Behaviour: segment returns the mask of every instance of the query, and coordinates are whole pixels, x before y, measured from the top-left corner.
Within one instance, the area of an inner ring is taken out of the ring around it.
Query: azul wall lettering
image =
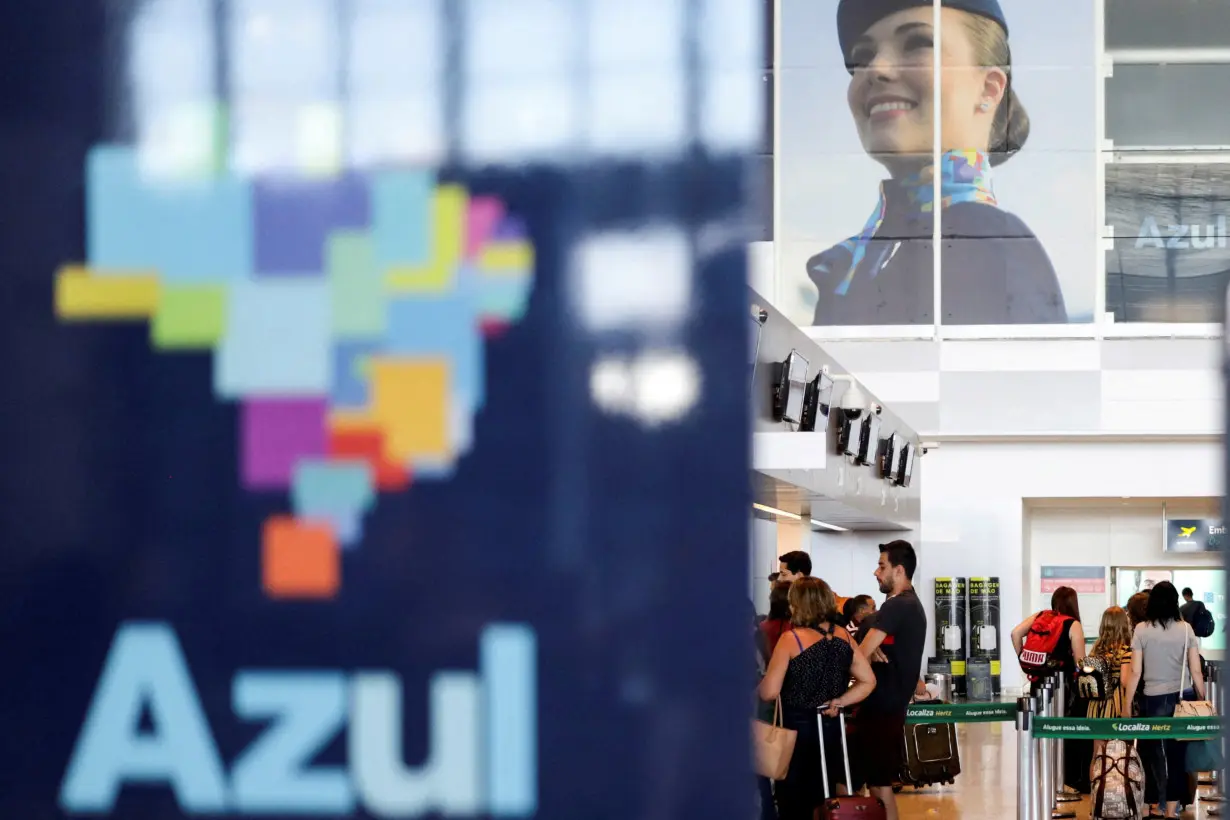
[[[1145,217],[1140,226],[1135,245],[1136,248],[1199,249],[1227,248],[1227,216],[1221,213],[1213,223],[1201,224],[1175,224],[1161,225],[1158,220],[1151,216]]]
[[[59,806],[70,814],[98,814],[112,811],[125,785],[165,785],[171,789],[185,815],[351,815],[360,808],[380,818],[407,818],[433,814],[455,817],[529,818],[537,809],[536,637],[530,627],[517,624],[491,624],[480,635],[480,671],[439,671],[430,679],[430,750],[426,764],[415,769],[404,765],[402,751],[402,684],[398,674],[386,670],[347,672],[340,670],[238,670],[233,678],[232,709],[237,721],[268,721],[265,730],[227,767],[222,760],[174,629],[164,622],[122,624],[115,636],[60,789]],[[347,766],[312,765],[312,759],[345,728],[347,735]],[[141,730],[142,714],[149,714],[153,730]]]

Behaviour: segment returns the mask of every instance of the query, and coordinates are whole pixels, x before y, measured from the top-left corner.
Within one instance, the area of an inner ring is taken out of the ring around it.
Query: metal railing
[[[1075,805],[1082,797],[1065,789],[1063,740],[1070,739],[1216,740],[1220,743],[1222,769],[1214,774],[1214,792],[1200,796],[1202,802],[1224,803],[1226,743],[1222,737],[1222,718],[1087,718],[1064,715],[1067,696],[1063,675],[1056,674],[1037,685],[1034,694],[1020,698],[1014,703],[973,703],[911,706],[907,714],[908,724],[1014,722],[1017,732],[1018,770],[1018,820],[1053,820],[1076,817]],[[1208,698],[1223,715],[1218,674],[1214,669],[1206,681]],[[1207,811],[1208,816],[1220,816],[1220,807],[1212,806]]]

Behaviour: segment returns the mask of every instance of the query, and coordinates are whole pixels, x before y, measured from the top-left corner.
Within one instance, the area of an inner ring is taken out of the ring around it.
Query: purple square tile
[[[366,179],[357,175],[344,175],[330,180],[305,180],[286,178],[270,178],[259,180],[254,185],[255,252],[257,273],[267,275],[324,275],[326,239],[334,230],[366,228],[370,222],[370,200]]]
[[[240,424],[241,452],[241,482],[248,490],[284,490],[290,488],[294,465],[305,458],[324,458],[327,446],[327,400],[323,398],[289,399],[247,399],[242,403]]]

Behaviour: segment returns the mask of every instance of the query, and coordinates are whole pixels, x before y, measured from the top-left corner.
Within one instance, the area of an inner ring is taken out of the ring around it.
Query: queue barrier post
[[[1212,773],[1214,789],[1208,794],[1201,797],[1204,802],[1222,803],[1226,800],[1225,786],[1226,782],[1225,757],[1226,747],[1224,735],[1219,741],[1222,767]],[[1206,693],[1209,701],[1213,704],[1217,714],[1225,715],[1222,702],[1223,695],[1220,683],[1220,664],[1207,664]],[[1210,810],[1210,816],[1217,816],[1221,812]]]
[[[1022,697],[1017,700],[1016,724],[1017,734],[1018,767],[1017,788],[1017,820],[1037,820],[1035,808],[1036,800],[1035,757],[1036,748],[1032,735],[1032,724],[1035,702],[1034,697]]]
[[[1038,746],[1035,788],[1039,790],[1035,816],[1041,820],[1048,820],[1054,807],[1053,768],[1053,740],[1044,737],[1037,739],[1036,744]],[[1049,676],[1041,681],[1038,697],[1040,701],[1036,710],[1039,715],[1048,718],[1053,717],[1053,681]]]
[[[1076,810],[1067,808],[1066,804],[1079,802],[1081,798],[1068,792],[1066,787],[1065,742],[1061,740],[1054,740],[1054,785],[1053,798],[1054,804],[1051,817],[1056,820],[1076,817]],[[1056,687],[1052,710],[1055,717],[1066,717],[1067,699],[1066,675],[1062,671],[1055,674]]]
[[[1226,799],[1226,779],[1227,773],[1225,761],[1227,747],[1224,730],[1219,739],[1220,759],[1222,766],[1214,773],[1214,788],[1211,793],[1202,797],[1203,802],[1216,803],[1224,803]],[[1218,715],[1225,715],[1223,690],[1220,684],[1221,664],[1209,664],[1206,682],[1206,693],[1215,710]],[[1221,816],[1223,810],[1218,806],[1212,806],[1206,812],[1206,816],[1211,817]]]

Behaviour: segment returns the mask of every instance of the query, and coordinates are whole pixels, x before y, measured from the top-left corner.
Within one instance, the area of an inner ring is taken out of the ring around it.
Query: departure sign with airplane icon
[[[1224,523],[1220,520],[1206,519],[1195,520],[1173,519],[1167,522],[1165,550],[1169,552],[1196,552],[1217,551],[1221,549],[1226,530]]]

